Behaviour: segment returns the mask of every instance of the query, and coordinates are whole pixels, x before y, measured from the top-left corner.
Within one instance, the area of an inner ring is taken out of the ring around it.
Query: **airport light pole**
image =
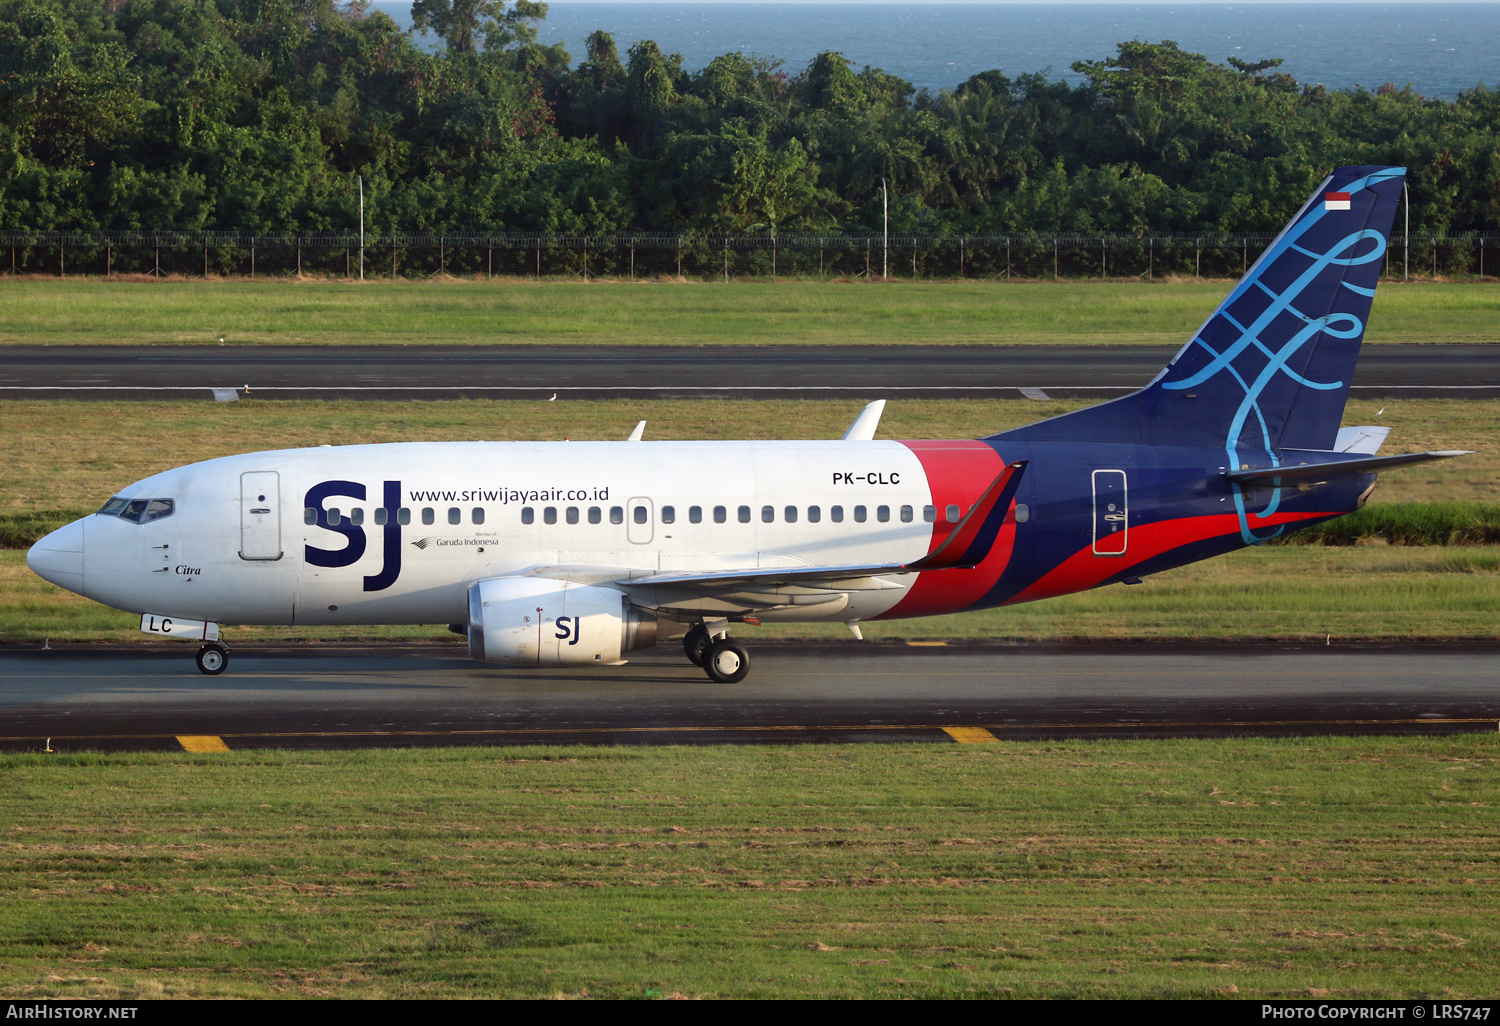
[[[362,175],[358,176],[359,190],[360,234],[359,257],[360,281],[364,281],[364,248],[365,244],[364,231],[364,201],[362,183]]]
[[[888,272],[888,199],[886,181],[882,176],[881,181],[883,216],[883,246],[882,269],[882,280],[886,279]]]

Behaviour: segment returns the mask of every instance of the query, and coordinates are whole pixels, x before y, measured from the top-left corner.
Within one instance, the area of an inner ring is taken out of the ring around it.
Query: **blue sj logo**
[[[316,512],[315,526],[344,535],[348,543],[341,549],[327,549],[310,545],[305,546],[304,558],[309,565],[330,568],[348,567],[363,557],[367,547],[365,528],[342,517],[337,524],[330,524],[323,503],[330,497],[341,496],[364,501],[366,497],[366,486],[357,482],[337,480],[317,483],[307,491],[303,505]],[[386,480],[383,484],[383,507],[387,518],[382,530],[384,564],[378,574],[363,577],[363,591],[370,592],[384,590],[392,586],[399,576],[401,565],[401,525],[397,514],[401,503],[401,482]]]

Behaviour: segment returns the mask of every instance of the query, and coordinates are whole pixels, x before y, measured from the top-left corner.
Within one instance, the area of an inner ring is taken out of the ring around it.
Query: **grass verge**
[[[1376,543],[1403,545],[1488,545],[1500,543],[1500,506],[1472,503],[1433,502],[1429,503],[1370,504],[1351,514],[1283,536],[1276,544],[1352,545]]]
[[[1337,738],[689,748],[541,748],[231,754],[227,755],[1,756],[0,993],[13,1000],[43,997],[1023,997],[1454,998],[1492,995],[1500,932],[1497,743],[1491,735],[1444,738]]]
[[[986,283],[972,282],[893,283],[883,286],[806,282],[738,282],[731,285],[603,281],[592,283],[457,280],[363,284],[313,280],[111,282],[95,279],[13,279],[0,286],[0,344],[212,344],[223,338],[230,344],[737,344],[1014,344],[1018,343],[1179,344],[1186,341],[1228,291],[1229,282]],[[1369,342],[1492,342],[1500,340],[1500,289],[1484,284],[1382,284],[1370,322]]]

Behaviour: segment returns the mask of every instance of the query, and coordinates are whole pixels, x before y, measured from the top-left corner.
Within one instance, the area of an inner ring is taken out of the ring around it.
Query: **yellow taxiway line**
[[[429,729],[402,730],[298,731],[227,733],[220,735],[160,735],[154,734],[54,735],[49,740],[76,743],[160,739],[171,736],[189,752],[229,752],[226,739],[259,744],[280,739],[341,738],[470,738],[490,736],[593,736],[639,734],[775,734],[779,733],[928,731],[939,732],[960,743],[997,741],[1003,731],[1065,730],[1069,731],[1172,730],[1434,726],[1491,726],[1500,731],[1500,721],[1488,717],[1474,718],[1188,721],[1015,722],[980,726],[959,726],[943,724],[727,725],[587,727],[526,727],[443,730]],[[0,736],[0,743],[37,742],[38,736]]]
[[[193,753],[206,753],[227,752],[231,750],[220,736],[212,735],[189,735],[175,737],[185,751]]]

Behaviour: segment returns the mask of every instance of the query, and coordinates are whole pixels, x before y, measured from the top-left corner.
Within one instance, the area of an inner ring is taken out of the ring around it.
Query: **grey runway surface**
[[[212,679],[196,673],[191,647],[0,651],[0,750],[91,750],[181,750],[197,738],[218,739],[229,748],[319,748],[536,743],[659,744],[940,741],[995,738],[1493,732],[1500,726],[1500,665],[1495,648],[1349,649],[1258,647],[1176,649],[920,648],[853,643],[753,646],[754,670],[740,685],[715,685],[685,661],[675,643],[634,655],[627,666],[597,670],[523,670],[472,663],[459,646],[234,649],[228,673]]]
[[[0,347],[0,398],[151,399],[210,396],[211,388],[234,388],[258,398],[434,399],[468,397],[523,399],[674,398],[966,398],[1017,397],[1024,390],[1042,390],[1030,398],[1106,398],[1146,385],[1176,352],[1176,347],[1056,345],[1024,346],[745,346],[741,347],[381,346],[316,347],[100,346]],[[1354,395],[1366,398],[1500,396],[1500,345],[1389,345],[1365,346],[1354,379]]]

